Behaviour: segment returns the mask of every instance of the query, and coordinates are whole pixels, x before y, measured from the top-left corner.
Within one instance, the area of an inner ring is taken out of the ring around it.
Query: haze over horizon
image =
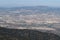
[[[59,3],[60,5],[60,0],[0,0],[0,7],[14,7],[27,6],[45,6],[56,7],[60,7]]]

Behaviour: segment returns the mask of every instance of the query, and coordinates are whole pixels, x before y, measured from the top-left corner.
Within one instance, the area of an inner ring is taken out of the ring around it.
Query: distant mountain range
[[[53,7],[43,6],[25,6],[23,7],[16,7],[6,8],[0,7],[0,10],[6,10],[4,11],[8,10],[11,11],[24,9],[27,10],[34,10],[32,11],[39,10],[41,12],[58,12],[59,14],[60,8]]]

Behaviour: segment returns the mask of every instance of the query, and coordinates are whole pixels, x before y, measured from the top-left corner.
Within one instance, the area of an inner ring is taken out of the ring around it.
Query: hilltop
[[[52,33],[42,32],[35,30],[23,29],[10,29],[2,27],[0,27],[0,40],[60,40],[60,36],[57,35]]]

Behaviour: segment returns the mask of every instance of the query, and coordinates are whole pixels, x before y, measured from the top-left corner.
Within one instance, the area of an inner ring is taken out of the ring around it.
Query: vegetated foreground
[[[36,30],[23,29],[11,29],[0,27],[0,40],[60,40],[60,37],[59,36],[52,33],[41,32]]]

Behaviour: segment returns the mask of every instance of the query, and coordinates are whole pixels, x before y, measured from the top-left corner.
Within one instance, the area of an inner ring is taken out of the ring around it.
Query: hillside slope
[[[23,29],[11,29],[0,27],[0,40],[60,40],[60,37],[59,36],[52,33],[48,33],[42,32],[35,30]]]

